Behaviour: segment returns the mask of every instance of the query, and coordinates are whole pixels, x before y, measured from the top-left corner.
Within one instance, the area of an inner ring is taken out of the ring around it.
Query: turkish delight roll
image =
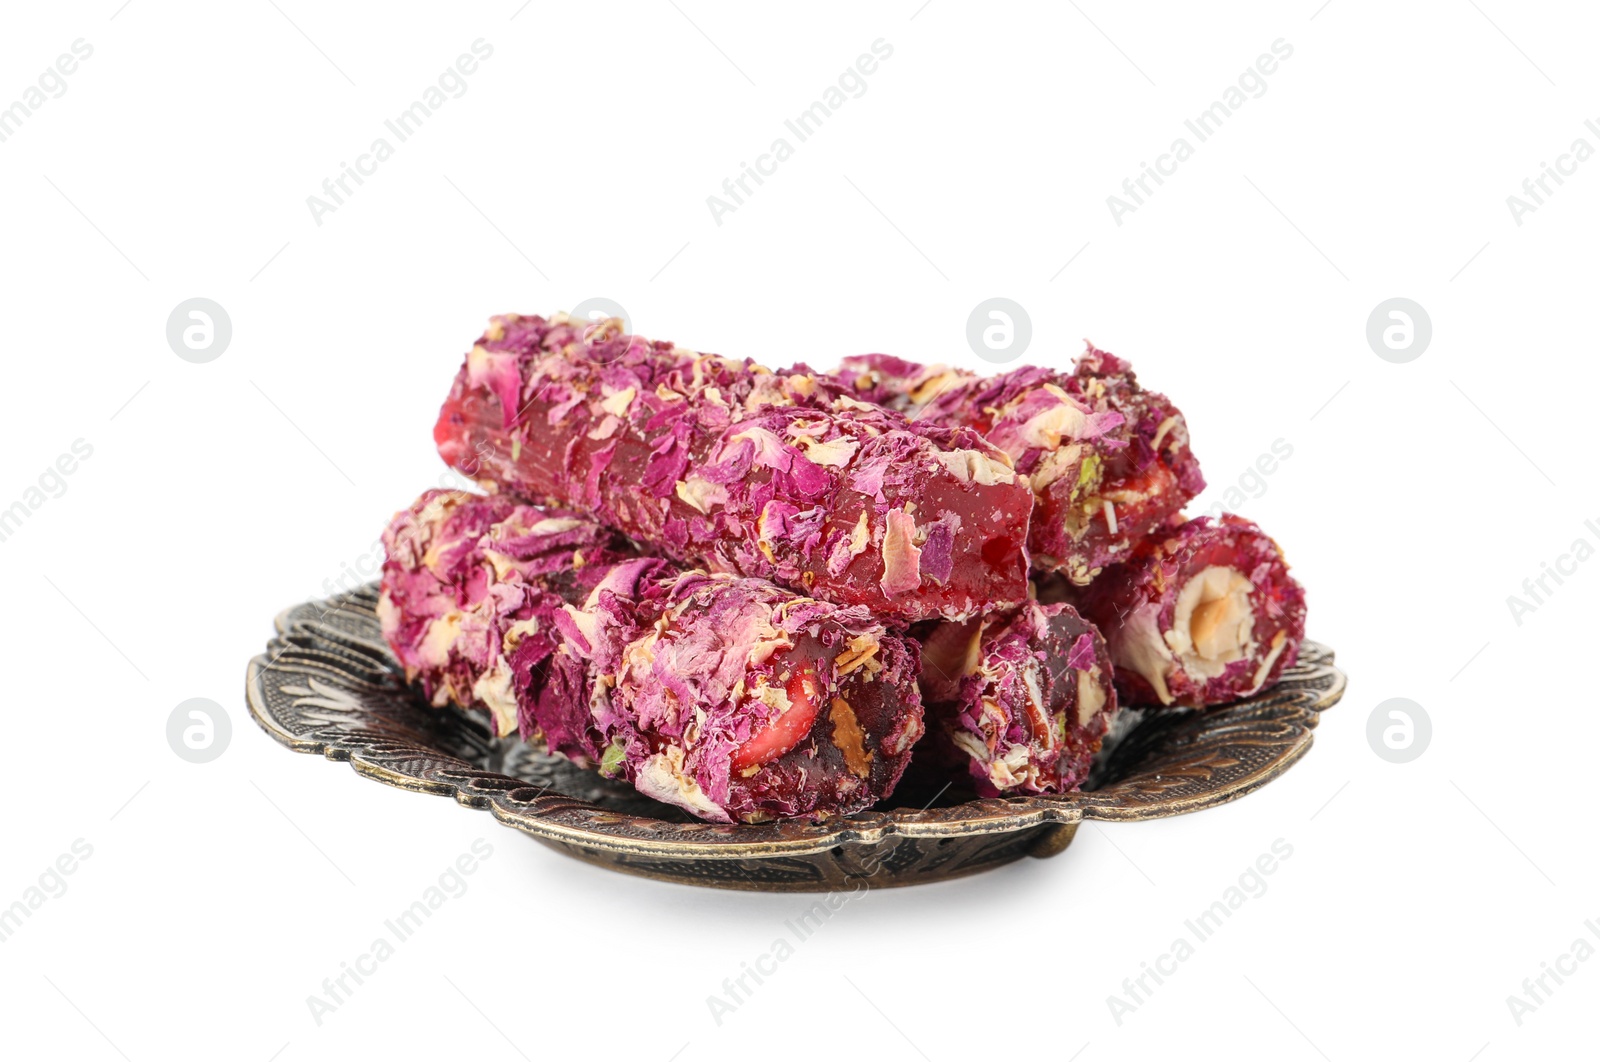
[[[617,318],[588,324],[558,314],[552,317],[496,316],[468,356],[441,411],[434,436],[445,461],[494,491],[576,508],[675,560],[722,572],[765,578],[825,602],[864,606],[890,622],[969,617],[986,608],[1019,604],[1027,595],[1026,535],[1033,497],[1004,454],[971,430],[908,422],[903,415],[855,399],[805,373],[775,374],[750,362],[700,354],[623,333]]]
[[[520,504],[509,498],[434,491],[397,516],[389,528],[380,613],[385,634],[407,671],[435,702],[487,708],[503,733],[513,719],[525,737],[707,820],[754,822],[787,817],[826,818],[863,809],[893,791],[923,730],[917,645],[890,633],[862,607],[829,605],[759,580],[687,569],[660,558],[633,556],[623,540],[576,513]]]
[[[1059,572],[1076,585],[1087,585],[1107,565],[1124,558],[1133,546],[1204,489],[1204,480],[1191,450],[1185,418],[1165,396],[1142,388],[1127,362],[1090,345],[1069,373],[1031,365],[989,378],[942,366],[923,366],[882,354],[848,358],[832,379],[859,397],[884,404],[917,420],[975,429],[1009,456],[1016,470],[1028,478],[1036,500],[1029,541],[1036,569]]]
[[[1216,520],[1203,516],[1152,534],[1132,555],[1086,589],[1068,592],[1069,599],[1105,633],[1116,670],[1117,687],[1125,705],[1204,707],[1251,695],[1268,686],[1295,662],[1304,633],[1306,609],[1303,588],[1292,578],[1279,546],[1253,522],[1229,513]]]
[[[537,668],[559,645],[559,617],[571,602],[583,603],[604,574],[639,555],[622,536],[574,513],[519,506],[510,498],[477,496],[457,491],[431,490],[393,518],[383,537],[385,555],[378,611],[385,636],[410,681],[418,683],[432,707],[454,704],[489,714],[499,737],[515,733],[520,726],[532,737],[537,731],[525,694]],[[580,758],[586,746],[563,735],[563,753]],[[519,557],[515,566],[498,547],[512,541]]]
[[[1086,778],[1118,705],[1107,646],[1099,632],[1069,605],[1030,603],[964,623],[942,623],[923,639],[922,690],[928,711],[928,735],[917,755],[970,778],[973,789],[985,796],[1062,793],[1075,790]]]

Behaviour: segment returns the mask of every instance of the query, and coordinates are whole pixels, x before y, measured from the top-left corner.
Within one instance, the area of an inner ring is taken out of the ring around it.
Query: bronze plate
[[[248,666],[247,696],[250,713],[269,734],[293,750],[349,761],[359,773],[403,789],[449,796],[578,859],[627,873],[704,886],[779,891],[818,891],[906,885],[975,873],[1027,856],[1052,856],[1067,847],[1081,820],[1133,821],[1177,815],[1236,799],[1277,777],[1307,752],[1320,712],[1340,700],[1346,682],[1327,647],[1307,641],[1296,664],[1274,688],[1247,700],[1202,712],[1147,712],[1103,757],[1090,791],[1058,797],[976,798],[953,787],[940,791],[906,784],[886,803],[843,820],[739,825],[709,824],[514,739],[496,739],[472,714],[430,708],[407,682],[379,632],[376,585],[289,609],[276,618],[277,637]]]

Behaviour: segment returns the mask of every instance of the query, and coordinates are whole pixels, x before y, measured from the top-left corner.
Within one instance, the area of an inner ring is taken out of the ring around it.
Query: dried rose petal
[[[916,755],[969,775],[974,789],[986,796],[1073,792],[1088,776],[1094,756],[1118,706],[1106,644],[1098,631],[1067,604],[1029,604],[964,623],[941,623],[924,638],[922,689],[928,712],[928,735]]]

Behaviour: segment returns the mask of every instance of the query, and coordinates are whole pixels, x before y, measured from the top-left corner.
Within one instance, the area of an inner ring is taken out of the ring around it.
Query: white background
[[[94,53],[0,148],[5,423],[0,509],[81,437],[94,452],[0,549],[7,705],[0,905],[10,904],[80,837],[94,852],[0,949],[5,1054],[93,1059],[416,1057],[873,1058],[1555,1058],[1590,1053],[1600,962],[1588,961],[1518,1026],[1505,1001],[1600,919],[1600,869],[1586,828],[1597,727],[1591,664],[1600,561],[1588,561],[1517,625],[1505,600],[1600,520],[1593,465],[1595,248],[1600,160],[1586,163],[1518,226],[1505,200],[1600,119],[1595,14],[1581,5],[1345,0],[1213,5],[899,3],[776,7],[712,2],[326,5],[106,0],[8,9],[0,39],[0,105],[19,95],[79,37]],[[441,475],[429,428],[461,356],[492,312],[549,312],[597,295],[621,302],[642,334],[779,364],[873,350],[979,366],[963,335],[971,308],[997,294],[1026,306],[1035,332],[1025,359],[1064,365],[1088,335],[1180,402],[1217,497],[1280,438],[1294,450],[1243,509],[1278,537],[1310,595],[1310,635],[1335,647],[1352,681],[1305,760],[1268,788],[1230,806],[1153,824],[1086,826],[1067,853],[957,882],[856,898],[719,1027],[705,999],[765,952],[810,898],[703,891],[620,876],[574,863],[449,801],[394,791],[272,743],[245,714],[241,680],[275,613],[362,562],[388,516]],[[448,905],[320,1026],[305,1002],[480,837],[494,852]],[[494,56],[342,206],[315,223],[305,202],[480,37]],[[880,37],[894,54],[742,207],[715,223],[705,202]],[[1120,1025],[1107,1002],[1280,837],[1294,850],[1255,898]],[[1105,202],[1281,37],[1294,54],[1145,204],[1116,224]],[[192,696],[227,707],[233,742],[214,763],[184,763],[166,744],[167,716]],[[1387,763],[1368,746],[1367,716],[1390,697],[1413,698],[1432,718],[1432,744],[1410,764]],[[210,364],[180,361],[164,338],[171,309],[197,295],[227,308],[234,338]],[[1381,361],[1364,338],[1369,312],[1399,295],[1431,314],[1433,343],[1409,364]]]

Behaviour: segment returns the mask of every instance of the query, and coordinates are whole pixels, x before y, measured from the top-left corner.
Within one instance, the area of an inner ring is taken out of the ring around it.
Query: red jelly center
[[[819,712],[821,692],[814,667],[808,665],[794,674],[785,686],[791,706],[763,729],[757,732],[734,752],[731,762],[732,769],[740,770],[770,762],[791,750],[809,733]]]
[[[987,539],[981,547],[981,556],[986,565],[995,569],[1004,569],[1020,550],[1019,540],[1005,536]]]

